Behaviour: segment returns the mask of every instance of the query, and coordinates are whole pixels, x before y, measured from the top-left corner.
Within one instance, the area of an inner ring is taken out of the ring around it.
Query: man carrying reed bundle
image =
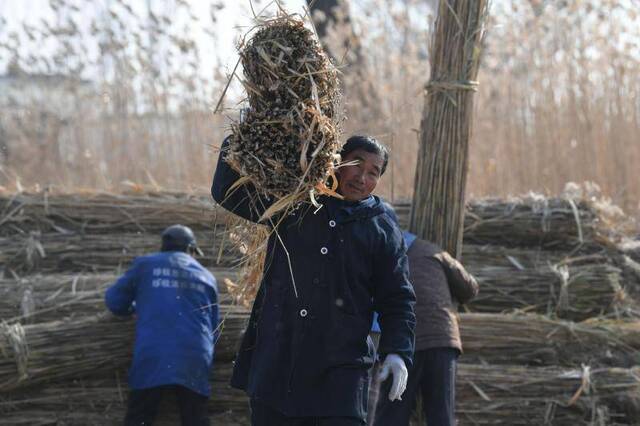
[[[456,304],[468,302],[478,294],[478,284],[472,275],[467,272],[463,266],[448,253],[436,245],[418,238],[406,230],[403,234],[405,241],[410,268],[410,279],[416,294],[416,333],[414,363],[409,369],[407,388],[403,400],[392,401],[385,397],[389,392],[389,386],[383,384],[380,393],[381,397],[369,417],[374,426],[408,426],[418,395],[421,394],[423,415],[429,426],[452,426],[456,424],[454,411],[455,407],[455,382],[457,359],[462,351]],[[398,219],[392,206],[385,203],[388,215],[397,223]],[[373,384],[372,400],[377,398],[378,382]]]
[[[379,312],[382,331],[379,348],[384,368],[393,376],[389,398],[398,400],[406,387],[406,367],[412,364],[415,317],[413,311],[414,294],[409,282],[405,248],[400,230],[386,214],[381,200],[371,194],[385,170],[388,159],[388,149],[371,137],[353,136],[347,141],[341,151],[343,165],[336,170],[339,197],[324,195],[318,197],[319,207],[303,202],[286,214],[280,213],[265,221],[271,230],[261,284],[252,309],[250,320],[237,356],[231,385],[246,391],[251,399],[252,425],[365,425],[367,405],[368,373],[375,356],[373,344],[368,337],[374,311]],[[223,144],[212,185],[212,197],[225,208],[249,221],[258,222],[274,201],[258,194],[252,183],[235,184],[241,176],[226,163],[228,139]]]
[[[152,425],[162,399],[167,392],[176,393],[182,426],[205,426],[210,424],[207,415],[207,400],[210,393],[209,374],[213,358],[215,332],[218,325],[218,297],[216,279],[190,255],[199,251],[193,232],[187,227],[180,225],[172,225],[163,232],[161,252],[137,258],[130,269],[106,292],[105,301],[108,308],[116,315],[136,315],[136,336],[133,359],[129,374],[129,384],[131,389],[124,426]]]

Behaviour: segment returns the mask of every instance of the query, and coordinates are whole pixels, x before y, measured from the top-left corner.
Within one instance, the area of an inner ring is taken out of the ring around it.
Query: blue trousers
[[[408,426],[412,412],[415,408],[418,394],[422,393],[422,407],[428,426],[455,426],[455,382],[457,359],[460,351],[453,348],[435,348],[415,352],[413,365],[409,370],[409,375],[406,389],[401,401],[389,401],[388,396],[392,380],[388,379],[381,386],[375,409],[373,426]]]
[[[207,404],[208,398],[180,385],[164,385],[145,389],[131,390],[129,397],[127,411],[124,423],[127,426],[152,426],[163,398],[168,393],[175,393],[180,413],[181,423],[182,426],[210,426],[207,410]]]

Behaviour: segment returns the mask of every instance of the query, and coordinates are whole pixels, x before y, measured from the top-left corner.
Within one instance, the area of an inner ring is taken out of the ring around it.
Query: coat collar
[[[331,197],[327,197],[327,203],[330,215],[333,216],[338,223],[345,223],[358,220],[363,220],[371,218],[384,213],[384,207],[379,197],[371,195],[369,197],[363,200],[354,202],[342,200]]]

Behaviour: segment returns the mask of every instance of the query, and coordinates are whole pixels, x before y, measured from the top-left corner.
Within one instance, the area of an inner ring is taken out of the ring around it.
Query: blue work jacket
[[[129,384],[132,389],[142,389],[171,384],[181,385],[205,396],[210,395],[209,374],[213,358],[214,344],[219,312],[216,278],[192,257],[183,252],[167,251],[136,258],[131,268],[108,289],[105,296],[106,306],[116,315],[136,314],[136,334],[133,358],[129,373]]]
[[[369,335],[374,310],[379,312],[382,331],[379,349],[382,355],[397,353],[411,366],[414,347],[415,316],[413,310],[415,296],[408,278],[407,260],[401,231],[384,212],[381,201],[373,196],[359,202],[349,202],[330,197],[319,197],[320,209],[305,203],[285,217],[279,216],[266,223],[272,230],[268,243],[263,277],[236,360],[231,384],[287,416],[349,417],[366,418],[368,371],[375,358],[375,350]],[[254,187],[246,185],[229,190],[240,176],[226,164],[221,154],[212,185],[212,197],[225,208],[248,220],[256,222],[272,200],[258,196]]]

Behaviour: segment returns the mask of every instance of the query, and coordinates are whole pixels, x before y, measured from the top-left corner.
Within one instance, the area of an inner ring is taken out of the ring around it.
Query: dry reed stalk
[[[337,73],[312,32],[305,27],[303,21],[294,16],[280,13],[276,18],[258,21],[257,30],[246,44],[239,47],[245,78],[242,82],[246,90],[250,108],[245,119],[232,126],[232,134],[226,159],[230,166],[236,170],[263,195],[275,197],[276,201],[265,214],[266,218],[301,201],[314,201],[313,193],[332,193],[324,184],[332,173],[338,155],[341,115],[339,111],[340,97]]]
[[[480,0],[471,2],[459,0],[440,0],[431,50],[431,77],[426,87],[427,91],[421,125],[420,140],[410,224],[409,229],[422,238],[434,242],[456,257],[460,257],[462,244],[465,198],[466,179],[468,168],[468,144],[470,139],[473,104],[473,94],[478,85],[476,79],[478,71],[484,31],[484,22],[488,14],[488,1]]]
[[[608,321],[596,319],[590,323],[574,323],[531,314],[492,314],[462,313],[460,317],[460,329],[464,350],[462,360],[466,363],[489,364],[495,365],[499,364],[577,366],[581,365],[629,367],[640,364],[640,321]]]
[[[247,307],[251,306],[259,288],[263,275],[264,264],[266,257],[266,244],[268,241],[270,231],[266,227],[249,222],[239,218],[234,220],[228,225],[230,242],[235,245],[236,250],[243,255],[238,268],[239,271],[236,277],[227,277],[222,280],[227,291],[236,302],[243,306]]]
[[[5,324],[1,327],[0,340],[0,393],[5,393],[31,385],[64,378],[87,376],[128,366],[134,339],[134,321],[117,318],[105,314],[62,321],[55,321],[30,325],[12,324]],[[238,340],[246,325],[247,314],[243,311],[239,312],[235,307],[222,305],[220,311],[221,322],[220,329],[220,336],[216,344],[216,360],[229,360],[234,358]]]

